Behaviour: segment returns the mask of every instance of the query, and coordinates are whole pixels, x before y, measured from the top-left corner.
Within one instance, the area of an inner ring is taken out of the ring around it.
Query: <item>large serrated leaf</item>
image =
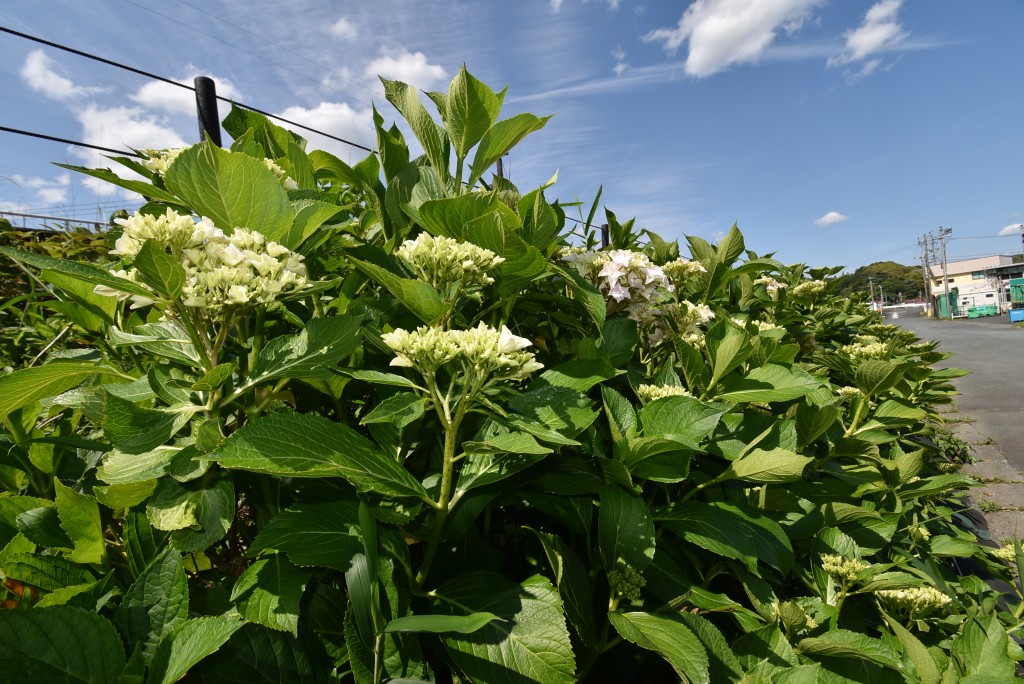
[[[609,620],[618,633],[625,639],[645,649],[653,651],[667,660],[683,680],[701,684],[711,684],[708,656],[701,642],[683,622],[675,616],[636,612],[625,613],[611,612],[609,616]]]
[[[56,507],[61,526],[74,542],[74,547],[68,556],[70,561],[86,564],[98,564],[106,557],[106,542],[103,533],[98,505],[94,497],[78,493],[67,487],[55,478],[54,482]]]
[[[195,618],[182,623],[161,640],[150,668],[149,680],[155,684],[170,684],[179,680],[194,666],[221,647],[233,634],[245,624],[240,620],[226,616]]]
[[[330,666],[322,647],[315,638],[301,637],[297,639],[286,633],[268,629],[251,622],[240,629],[214,654],[205,660],[199,668],[204,676],[204,680],[227,684],[327,684]]]
[[[90,583],[96,579],[90,573],[80,566],[62,558],[51,556],[42,556],[29,553],[0,554],[0,572],[6,578],[15,580],[38,587],[46,591],[54,591],[63,587]]]
[[[4,644],[0,652],[0,682],[42,682],[97,683],[118,681],[125,666],[124,647],[113,625],[96,613],[68,606],[55,606],[28,610],[0,610],[0,643]]]
[[[400,302],[421,320],[429,325],[435,322],[445,313],[446,306],[442,298],[428,283],[418,280],[402,277],[375,264],[351,257],[351,262],[368,276],[382,285]]]
[[[622,562],[641,573],[650,563],[655,555],[655,531],[651,514],[644,500],[616,486],[608,486],[602,490],[600,498],[601,504],[599,511],[598,543],[604,566],[608,571],[615,570]]]
[[[444,100],[445,106],[444,122],[456,153],[460,159],[465,159],[470,149],[479,142],[496,118],[501,106],[501,98],[492,91],[488,86],[471,75],[464,65],[450,83],[448,95]]]
[[[804,468],[815,459],[784,449],[754,449],[747,454],[731,463],[722,477],[726,479],[737,479],[750,482],[774,484],[779,483],[793,482],[801,479]]]
[[[443,179],[447,179],[450,174],[446,133],[431,117],[421,102],[415,88],[403,82],[382,79],[386,98],[395,106],[408,123],[418,141],[424,150],[431,165]]]
[[[254,382],[261,382],[279,377],[302,378],[317,378],[330,377],[332,366],[355,350],[361,342],[359,327],[363,318],[350,316],[315,318],[307,322],[304,329],[296,335],[276,337],[263,348],[250,374]]]
[[[429,498],[422,486],[404,467],[364,437],[347,427],[322,417],[293,413],[274,413],[249,423],[233,434],[211,455],[225,467],[283,476],[304,477],[342,477],[348,480],[360,491],[372,491],[388,496],[419,498],[425,500]]]
[[[538,117],[532,114],[524,112],[495,123],[486,132],[480,142],[470,169],[468,184],[471,188],[495,162],[528,135],[544,127],[550,117]]]
[[[364,550],[359,528],[358,506],[353,502],[335,501],[327,503],[308,503],[298,504],[277,516],[264,526],[252,544],[251,551],[255,552],[270,549],[286,553],[291,561],[297,566],[318,566],[329,567],[344,572],[350,568],[354,556]]]
[[[725,383],[723,390],[716,398],[733,402],[776,402],[787,401],[804,396],[818,388],[822,384],[803,370],[795,367],[790,369],[773,363],[754,369],[744,377]]]
[[[104,401],[104,417],[103,426],[105,434],[118,450],[130,454],[140,454],[151,451],[164,444],[187,423],[193,410],[198,410],[199,406],[179,412],[171,413],[154,409],[147,409],[108,393]]]
[[[45,398],[58,395],[80,384],[90,377],[99,375],[123,377],[121,373],[112,368],[87,364],[60,362],[16,371],[8,375],[0,377],[0,420],[6,418],[11,412]]]
[[[310,575],[291,564],[281,553],[255,561],[236,581],[232,590],[231,597],[241,615],[246,619],[280,631],[285,631],[297,636],[300,599]]]
[[[280,241],[287,238],[293,219],[290,203],[287,194],[274,174],[261,162],[247,155],[223,150],[207,140],[182,152],[169,168],[165,176],[166,185],[199,215],[208,217],[228,234],[237,226],[261,233],[269,240]]]
[[[532,576],[519,585],[495,573],[478,572],[456,577],[438,588],[436,608],[443,613],[462,615],[474,612],[490,612],[502,618],[469,635],[446,635],[443,641],[456,665],[472,680],[492,684],[520,684],[531,681],[559,684],[575,682],[575,661],[558,593],[548,580],[540,576]]]
[[[147,662],[151,662],[160,641],[188,618],[188,589],[186,576],[182,566],[179,552],[168,549],[152,561],[126,593],[115,614],[115,619],[129,644],[142,644],[144,656]]]

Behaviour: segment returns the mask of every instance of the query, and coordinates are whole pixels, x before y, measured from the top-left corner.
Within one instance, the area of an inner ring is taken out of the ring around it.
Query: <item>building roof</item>
[[[952,276],[999,268],[1015,264],[1014,255],[994,255],[983,257],[947,262],[948,273]],[[929,269],[932,277],[945,277],[941,264],[931,264]]]

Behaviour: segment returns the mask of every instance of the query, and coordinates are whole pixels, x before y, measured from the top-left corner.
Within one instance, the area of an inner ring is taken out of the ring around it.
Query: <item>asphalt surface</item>
[[[938,367],[956,367],[968,370],[972,373],[954,382],[961,395],[956,398],[957,411],[976,420],[973,426],[980,435],[995,441],[993,447],[1017,470],[1024,471],[1024,365],[1024,330],[1009,323],[1006,315],[974,319],[938,320],[920,316],[916,309],[886,310],[886,321],[913,331],[924,340],[939,340],[941,350],[955,353],[953,357],[941,363]]]

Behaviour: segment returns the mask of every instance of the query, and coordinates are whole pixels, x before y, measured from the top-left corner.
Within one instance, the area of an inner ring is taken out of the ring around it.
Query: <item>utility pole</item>
[[[869,275],[869,283],[871,300],[872,304],[872,308],[874,308],[877,302],[875,298],[873,276]]]
[[[941,246],[941,250],[942,268],[944,284],[944,294],[946,301],[946,307],[949,319],[952,320],[952,307],[949,300],[949,281],[947,269],[946,244],[947,238],[952,232],[952,228],[946,228],[939,226],[939,238]]]
[[[924,286],[923,295],[930,300],[930,293],[931,293],[926,236],[922,238],[919,238],[918,243],[922,250],[921,262],[923,273],[923,280]]]

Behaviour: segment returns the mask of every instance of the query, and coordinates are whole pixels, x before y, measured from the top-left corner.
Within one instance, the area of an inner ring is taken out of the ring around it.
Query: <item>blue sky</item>
[[[553,197],[590,201],[603,183],[602,205],[671,239],[690,233],[713,240],[737,221],[753,251],[775,253],[786,263],[856,266],[887,259],[916,264],[918,236],[941,225],[954,228],[949,258],[1021,251],[1018,224],[1024,223],[1024,74],[1020,31],[1024,24],[1024,3],[1019,0],[699,0],[694,3],[616,0],[437,1],[433,0],[201,2],[197,0],[6,0],[0,8],[1,25],[185,82],[202,73],[216,79],[219,93],[372,147],[371,101],[393,120],[375,75],[404,80],[424,89],[441,89],[462,64],[494,88],[510,85],[504,113],[555,114],[547,126],[516,149],[506,163],[511,179],[526,191],[560,171]],[[172,147],[197,140],[192,94],[6,34],[0,34],[0,124],[113,147]],[[0,132],[0,209],[94,218],[133,201],[48,162],[107,166],[100,154]],[[356,162],[364,152],[309,135],[313,146]]]

